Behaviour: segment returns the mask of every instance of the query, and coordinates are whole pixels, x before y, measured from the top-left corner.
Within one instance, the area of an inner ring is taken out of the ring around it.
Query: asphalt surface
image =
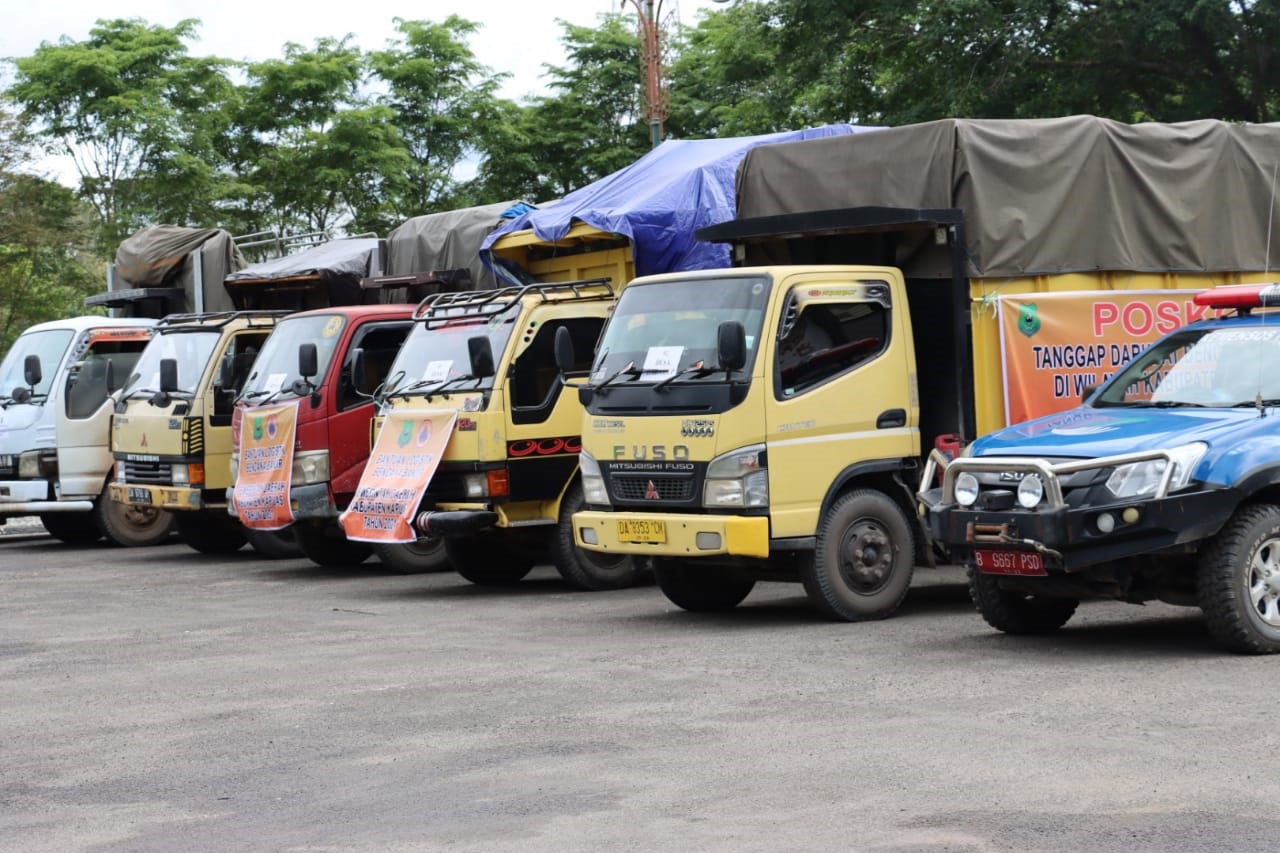
[[[1214,650],[1193,609],[1090,603],[1054,637],[1027,639],[994,634],[972,610],[957,571],[921,572],[899,615],[885,622],[851,625],[822,622],[794,585],[762,584],[736,612],[712,617],[679,612],[653,586],[612,593],[572,593],[545,567],[514,590],[481,590],[451,573],[402,577],[377,565],[330,571],[299,560],[203,557],[178,544],[140,550],[66,547],[42,535],[7,534],[0,542],[0,850],[919,850],[1273,850],[1280,825],[1275,715],[1280,658],[1233,657]]]

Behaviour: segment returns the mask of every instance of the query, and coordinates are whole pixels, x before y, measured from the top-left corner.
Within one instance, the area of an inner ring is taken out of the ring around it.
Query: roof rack
[[[109,291],[84,297],[84,306],[100,306],[113,309],[133,306],[150,301],[156,301],[160,305],[161,313],[167,313],[169,304],[180,304],[186,301],[186,293],[182,288],[168,287],[152,287]]]
[[[236,319],[247,319],[252,326],[254,320],[278,319],[295,312],[284,310],[253,310],[251,311],[231,311],[199,313],[170,314],[159,320],[156,325],[157,330],[170,330],[179,326],[188,326],[204,329],[220,329]]]
[[[476,319],[495,317],[510,310],[528,296],[539,297],[542,302],[572,299],[579,300],[599,300],[612,299],[615,295],[608,277],[568,282],[542,283],[484,291],[443,292],[430,295],[423,299],[414,310],[413,320],[423,322],[429,327],[434,323],[443,323],[461,318]]]

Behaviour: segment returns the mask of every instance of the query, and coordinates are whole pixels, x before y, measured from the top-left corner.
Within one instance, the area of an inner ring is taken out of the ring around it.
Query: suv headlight
[[[585,504],[606,506],[610,504],[608,493],[597,461],[583,450],[579,455],[579,463]]]
[[[328,482],[330,478],[329,453],[325,451],[310,451],[294,454],[291,478],[293,484],[303,485]]]
[[[716,458],[709,463],[704,483],[703,504],[706,508],[767,507],[769,503],[768,477],[765,445],[759,444],[739,449]]]
[[[1154,494],[1166,469],[1166,459],[1154,459],[1120,466],[1115,469],[1106,481],[1106,488],[1118,498],[1137,497]],[[1174,472],[1169,485],[1170,491],[1175,491],[1187,485],[1195,468],[1208,450],[1208,445],[1203,442],[1193,442],[1168,450],[1174,464]]]

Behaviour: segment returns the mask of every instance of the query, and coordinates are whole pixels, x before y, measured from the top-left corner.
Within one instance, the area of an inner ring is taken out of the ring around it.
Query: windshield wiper
[[[624,366],[612,374],[595,387],[596,392],[602,391],[622,376],[626,375],[637,379],[643,372],[635,367],[634,361],[630,361]]]
[[[396,389],[387,396],[401,396],[407,400],[409,393],[418,390],[431,383],[436,382],[430,389],[420,392],[421,396],[426,397],[429,401],[431,396],[441,392],[449,386],[458,382],[483,379],[472,374],[464,374],[443,380],[420,380],[402,389]]]
[[[704,377],[719,370],[719,368],[711,368],[705,367],[703,361],[699,361],[666,377],[653,385],[653,390],[661,390],[676,380],[685,376],[696,373],[698,378]]]
[[[1188,407],[1203,408],[1210,407],[1206,404],[1197,402],[1178,400],[1161,400],[1159,401],[1135,401],[1126,405],[1135,408],[1171,408]]]

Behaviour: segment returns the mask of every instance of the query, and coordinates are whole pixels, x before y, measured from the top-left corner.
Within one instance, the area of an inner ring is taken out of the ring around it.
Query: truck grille
[[[636,501],[655,500],[681,502],[691,500],[694,495],[695,484],[693,477],[664,475],[648,476],[621,476],[615,475],[610,478],[612,496],[621,501]]]
[[[166,462],[152,462],[130,461],[126,460],[124,464],[125,483],[133,483],[155,485],[172,485],[172,477],[171,464]]]

